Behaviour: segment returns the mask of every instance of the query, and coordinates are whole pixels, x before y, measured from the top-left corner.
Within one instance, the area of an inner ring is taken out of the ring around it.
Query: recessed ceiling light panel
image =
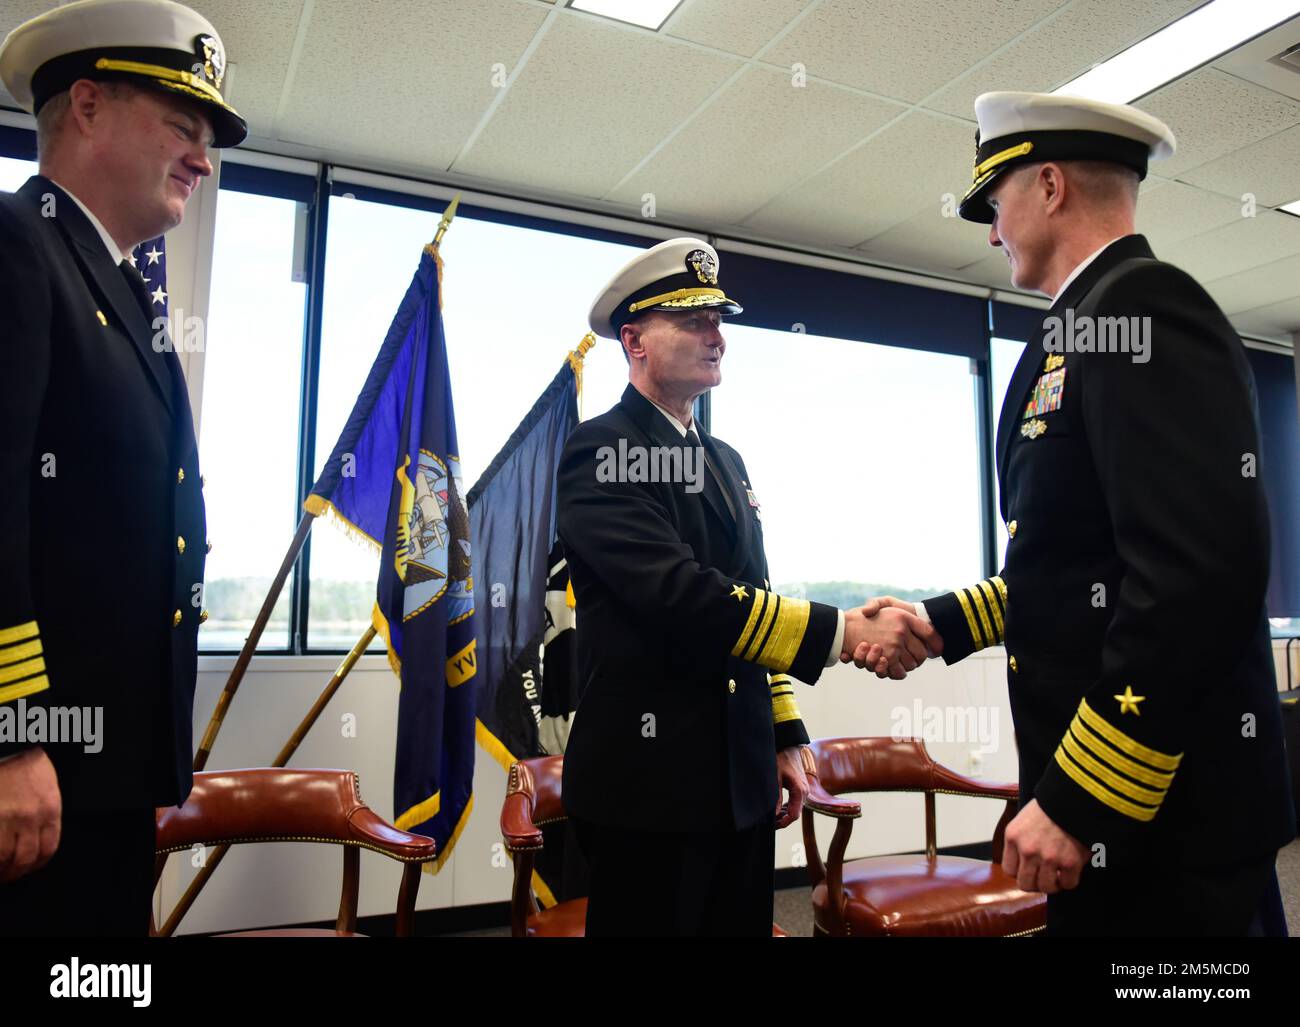
[[[681,1],[679,0],[570,0],[569,6],[573,9],[584,11],[653,30],[658,30]]]

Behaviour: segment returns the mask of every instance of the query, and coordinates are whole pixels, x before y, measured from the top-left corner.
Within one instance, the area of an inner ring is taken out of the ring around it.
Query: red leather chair
[[[933,761],[921,740],[880,737],[820,739],[802,750],[810,791],[801,820],[812,886],[815,936],[1023,936],[1042,932],[1046,925],[1046,896],[1022,891],[1001,868],[1004,830],[1017,809],[1017,785],[985,783],[965,777]],[[875,856],[843,862],[855,819],[861,817],[860,803],[838,797],[844,794],[883,791],[924,792],[926,845],[924,854]],[[993,862],[936,854],[935,793],[1002,799],[1007,803],[993,836]],[[835,819],[835,832],[825,864],[819,854],[814,828],[816,814]]]
[[[202,846],[278,841],[327,843],[343,846],[343,881],[340,909],[334,930],[308,929],[278,929],[232,932],[222,937],[301,936],[362,937],[356,933],[360,849],[369,849],[405,864],[396,913],[396,936],[412,934],[414,910],[422,865],[437,859],[434,839],[401,831],[374,813],[360,798],[358,776],[352,771],[268,768],[195,773],[193,789],[183,806],[160,808],[157,818],[156,853],[160,857]]]
[[[586,897],[561,902],[548,909],[541,909],[531,886],[536,855],[543,847],[542,826],[567,819],[561,799],[563,756],[550,756],[515,762],[510,769],[507,792],[500,821],[504,844],[513,857],[514,873],[511,903],[511,932],[513,937],[584,937],[587,902]],[[773,937],[782,937],[787,933],[774,923]]]

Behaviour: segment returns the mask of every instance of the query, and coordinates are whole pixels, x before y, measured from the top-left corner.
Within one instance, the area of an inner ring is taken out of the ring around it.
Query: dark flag
[[[485,600],[477,618],[479,667],[478,740],[506,770],[517,760],[561,753],[576,700],[572,661],[563,659],[565,644],[571,647],[573,607],[566,600],[567,572],[556,541],[556,470],[565,442],[578,421],[577,396],[580,387],[582,358],[595,340],[589,335],[561,368],[472,489],[468,499],[472,534],[476,541],[475,573]],[[573,897],[562,884],[572,877],[559,869],[576,847],[566,842],[563,824],[544,829],[545,846],[532,884],[540,902],[549,907],[560,897]]]
[[[441,260],[427,247],[347,423],[304,507],[312,514],[329,516],[355,537],[366,539],[382,554],[372,622],[387,644],[390,664],[401,680],[394,782],[395,825],[436,839],[439,869],[448,858],[472,808],[476,671],[475,606],[470,554],[470,523],[463,492],[440,301]]]

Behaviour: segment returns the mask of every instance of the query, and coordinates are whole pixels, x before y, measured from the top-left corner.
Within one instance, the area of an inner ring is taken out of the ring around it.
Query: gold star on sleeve
[[[1120,703],[1120,714],[1122,715],[1130,711],[1140,716],[1140,711],[1137,705],[1147,697],[1134,695],[1130,686],[1126,686],[1124,693],[1112,696]]]
[[[739,600],[737,601],[742,601],[748,597],[748,593],[746,589],[743,585],[734,585],[730,594]]]

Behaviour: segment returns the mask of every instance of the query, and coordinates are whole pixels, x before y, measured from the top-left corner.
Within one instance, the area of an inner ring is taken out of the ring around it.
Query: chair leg
[[[413,935],[414,921],[414,911],[423,865],[416,863],[404,865],[402,882],[399,894],[395,933],[396,937],[409,937]]]
[[[336,928],[339,932],[355,933],[359,887],[359,869],[360,849],[355,846],[343,846],[344,854],[344,875],[340,908]]]

